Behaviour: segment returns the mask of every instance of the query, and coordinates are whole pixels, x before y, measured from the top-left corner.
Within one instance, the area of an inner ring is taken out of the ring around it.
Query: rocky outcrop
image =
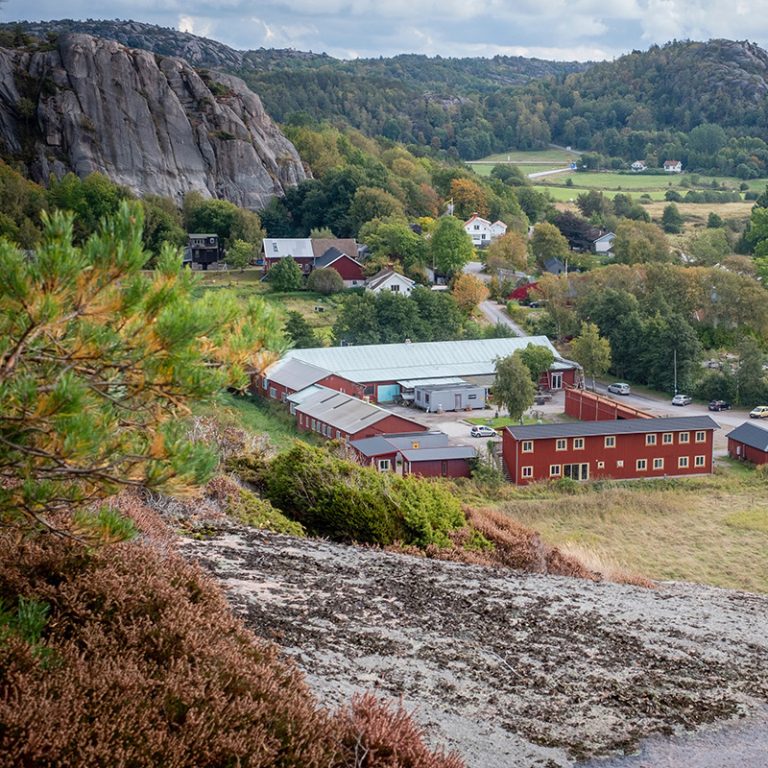
[[[192,189],[252,209],[260,208],[306,177],[298,153],[266,114],[259,98],[236,77],[217,73],[199,73],[183,60],[124,47],[118,43],[81,34],[63,34],[51,46],[13,50],[0,49],[0,142],[4,155],[24,164],[30,177],[44,183],[52,173],[58,176],[70,170],[82,176],[97,170],[140,195],[157,194],[179,199]]]

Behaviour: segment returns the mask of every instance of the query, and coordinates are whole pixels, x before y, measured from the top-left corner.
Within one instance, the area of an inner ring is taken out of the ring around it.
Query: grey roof
[[[483,386],[464,381],[457,384],[446,384],[442,383],[434,384],[430,383],[418,385],[417,390],[425,392],[447,391],[462,390],[470,390],[483,389]]]
[[[308,238],[265,238],[263,241],[263,248],[265,257],[270,258],[283,258],[288,257],[309,259],[314,257],[314,253],[312,247],[312,241]]]
[[[517,439],[539,439],[601,435],[609,435],[719,429],[719,425],[710,416],[693,416],[691,417],[667,417],[644,419],[635,419],[561,423],[526,426],[508,426],[508,430]]]
[[[460,377],[495,374],[495,359],[505,357],[531,344],[546,347],[556,356],[556,366],[579,367],[574,363],[569,363],[561,358],[547,336],[538,336],[460,341],[408,343],[298,349],[289,350],[284,357],[273,366],[269,376],[291,359],[297,359],[335,373],[354,382],[396,381],[404,379],[432,379],[456,376]]]
[[[325,388],[313,384],[287,396],[286,400],[290,403],[297,405],[305,401],[309,397],[317,392],[327,388]]]
[[[547,272],[557,275],[562,274],[565,270],[565,264],[554,256],[544,261],[544,267]]]
[[[408,277],[397,272],[390,268],[384,268],[366,281],[366,288],[373,291],[394,276],[411,286],[415,286],[415,281]]]
[[[335,248],[341,253],[355,259],[358,255],[359,250],[357,242],[352,238],[311,238],[310,245],[314,256],[319,257],[323,256],[331,248]]]
[[[474,448],[467,446],[447,446],[438,448],[414,449],[401,450],[403,456],[407,461],[412,462],[459,459],[468,459],[475,458],[477,454]]]
[[[437,448],[449,445],[449,437],[444,433],[437,431],[429,431],[427,432],[418,432],[398,433],[359,439],[349,443],[361,453],[367,456],[377,455],[383,453],[390,453],[406,448],[411,450],[415,441],[420,447]]]
[[[318,387],[318,391],[296,406],[296,411],[312,418],[318,419],[336,429],[350,434],[354,434],[364,428],[380,421],[388,416],[392,415],[391,412],[358,398],[323,387]]]
[[[744,422],[726,435],[727,438],[736,440],[744,444],[762,451],[768,451],[768,429],[751,422]]]
[[[446,377],[442,378],[420,379],[410,379],[398,380],[397,383],[404,389],[414,389],[415,387],[429,385],[441,385],[462,384],[466,383],[465,379],[458,377]]]
[[[335,247],[330,247],[322,256],[315,258],[314,266],[320,268],[329,266],[339,259],[346,256],[359,264],[357,260]]]
[[[285,364],[275,369],[274,373],[267,371],[267,380],[271,383],[275,383],[299,391],[330,375],[329,371],[296,359],[289,359]]]

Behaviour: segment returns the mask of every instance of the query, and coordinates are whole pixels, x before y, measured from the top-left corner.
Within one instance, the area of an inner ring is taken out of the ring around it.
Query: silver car
[[[630,395],[631,393],[630,386],[626,383],[619,382],[608,385],[607,392],[622,395]]]

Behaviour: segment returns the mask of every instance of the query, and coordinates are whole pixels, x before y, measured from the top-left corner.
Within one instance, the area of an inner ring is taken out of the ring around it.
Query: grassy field
[[[551,485],[521,489],[506,487],[500,508],[521,522],[538,530],[546,541],[598,562],[614,564],[620,568],[655,579],[683,580],[751,591],[768,592],[768,489],[764,479],[750,468],[724,461],[713,477],[674,481],[604,484],[596,483],[569,489]]]
[[[260,296],[271,305],[285,318],[288,311],[297,311],[304,317],[321,338],[330,341],[331,328],[336,319],[341,301],[340,295],[326,296],[317,293],[306,291],[279,293],[272,291],[266,283],[261,282],[262,270],[251,269],[240,272],[218,272],[210,271],[200,273],[200,291],[225,289],[233,292],[244,301],[254,296]],[[316,307],[322,307],[323,311],[317,311]]]
[[[487,164],[491,166],[502,163],[521,163],[554,165],[561,164],[565,165],[578,159],[580,154],[563,149],[553,148],[544,150],[524,151],[512,150],[508,152],[494,154],[474,162],[472,164]]]

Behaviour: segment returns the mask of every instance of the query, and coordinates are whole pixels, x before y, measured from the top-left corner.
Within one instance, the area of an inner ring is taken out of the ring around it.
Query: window
[[[448,465],[447,461],[442,461],[441,464],[441,476],[446,477],[448,474]]]
[[[285,392],[281,393],[281,402],[286,402],[287,394],[288,393]]]
[[[606,436],[604,439],[604,448],[615,448],[616,444],[616,436]]]
[[[574,480],[579,480],[584,481],[589,479],[589,464],[585,463],[579,464],[565,464],[563,467],[563,473],[564,477]]]
[[[673,443],[673,434],[671,433],[664,433],[662,436],[662,442],[664,445],[668,445]]]
[[[390,459],[380,459],[378,462],[378,468],[380,472],[389,471],[390,469]]]
[[[561,465],[557,464],[553,465],[550,465],[549,469],[549,473],[550,477],[559,477],[561,474]]]
[[[647,460],[645,459],[638,459],[636,462],[636,470],[639,471],[646,471],[647,469]]]
[[[398,284],[394,284],[390,286],[390,290],[393,292],[399,292],[400,290],[400,285]]]
[[[521,474],[523,478],[531,478],[533,475],[533,467],[531,466],[524,466],[523,465]]]
[[[617,460],[616,465],[617,468],[623,468],[624,466],[624,461],[622,460]]]
[[[567,450],[567,439],[558,439],[556,442],[556,451],[563,451]]]
[[[653,469],[656,470],[660,470],[664,469],[664,459],[662,458],[654,458],[653,461]]]
[[[480,228],[481,227],[477,224],[476,223],[473,227],[475,231],[478,231]]]
[[[697,456],[695,456],[694,466],[697,467],[704,467],[705,465],[705,456],[701,455]]]
[[[656,445],[657,440],[655,439],[657,438],[656,434],[647,434],[645,440],[645,445],[648,446],[652,446]]]
[[[706,435],[705,431],[701,430],[703,431],[696,431],[695,434],[695,442],[698,443],[704,443],[706,440]]]
[[[338,430],[337,429],[335,435],[337,440],[341,439],[341,432]]]
[[[690,433],[688,432],[683,432],[679,433],[679,443],[682,444],[688,444],[690,441]]]
[[[270,386],[269,391],[269,397],[274,400],[277,396],[276,388]]]
[[[315,419],[312,419],[311,422],[311,429],[314,431],[316,431],[317,425],[317,423]]]
[[[605,467],[605,462],[603,461],[598,461],[597,464],[597,469],[604,469]]]
[[[678,468],[684,469],[689,467],[689,457],[685,456],[681,456],[679,457],[678,458]]]
[[[278,253],[279,247],[278,249],[278,244],[275,242],[272,243],[273,247],[273,251],[274,253]]]
[[[583,450],[584,448],[584,438],[574,438],[573,443],[573,449],[576,450]]]
[[[266,390],[267,389],[269,385],[268,380],[267,378],[263,378],[262,381],[262,388]]]
[[[470,394],[466,396],[468,400],[476,400],[477,398],[477,394]]]
[[[529,440],[525,440],[527,441],[522,441],[522,445],[521,449],[523,453],[530,453],[534,451],[533,445],[533,441]]]

